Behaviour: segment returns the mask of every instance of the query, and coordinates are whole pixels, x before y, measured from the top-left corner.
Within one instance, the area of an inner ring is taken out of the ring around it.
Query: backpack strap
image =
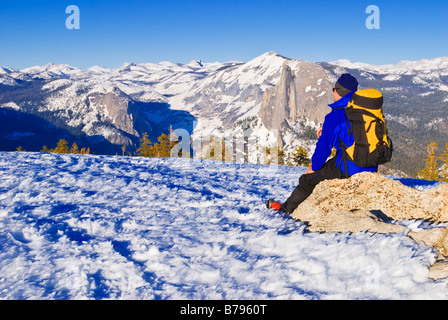
[[[340,147],[342,151],[342,155],[341,159],[339,163],[339,168],[341,168],[341,164],[343,160],[344,161],[345,175],[346,178],[349,178],[348,164],[347,163],[348,159],[346,149],[349,147],[341,140],[343,139],[339,138],[339,147]]]
[[[348,132],[348,136],[354,135],[353,134],[353,129],[351,125],[350,126],[350,121],[349,121],[346,108],[344,110],[345,119],[347,127]]]
[[[349,178],[348,164],[347,163],[348,159],[348,155],[346,151],[348,147],[342,140],[343,139],[339,138],[339,147],[341,148],[342,152],[342,156],[340,161],[339,162],[338,167],[341,168],[342,161],[344,161],[345,175],[346,178]],[[342,107],[338,108],[334,108],[333,110],[343,109],[345,118],[348,133],[348,137],[349,136],[353,135],[353,130],[351,125],[347,114],[346,107]]]

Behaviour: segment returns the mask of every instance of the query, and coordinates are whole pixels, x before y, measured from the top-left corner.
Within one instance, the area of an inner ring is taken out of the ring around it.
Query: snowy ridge
[[[148,132],[154,141],[171,127],[186,129],[193,139],[204,143],[214,137],[240,136],[248,132],[255,139],[260,142],[260,151],[265,147],[271,147],[278,141],[285,154],[285,162],[289,161],[297,146],[304,146],[312,154],[316,141],[313,131],[319,127],[330,110],[327,105],[332,102],[331,86],[343,72],[354,72],[362,86],[375,87],[382,91],[388,104],[395,103],[386,113],[394,126],[413,124],[413,119],[417,119],[416,125],[420,128],[429,127],[444,139],[448,134],[446,121],[430,126],[435,119],[446,119],[445,105],[448,100],[448,58],[443,57],[430,60],[412,61],[403,61],[395,65],[376,66],[364,63],[355,63],[345,60],[319,64],[284,57],[274,52],[268,52],[247,62],[234,61],[209,63],[194,60],[187,64],[182,64],[165,61],[157,63],[138,63],[126,62],[118,68],[92,67],[85,70],[64,64],[49,64],[20,70],[4,67],[0,69],[0,86],[5,86],[0,97],[0,108],[12,109],[18,113],[43,114],[47,121],[64,125],[71,135],[83,137],[80,143],[90,147],[94,153],[121,154],[121,146],[126,144],[128,152],[134,152],[144,132]],[[396,144],[397,158],[403,163],[403,158],[410,159],[414,162],[403,164],[400,170],[406,173],[406,168],[417,168],[417,163],[424,155],[415,153],[426,143],[420,134],[403,151],[400,143]],[[9,150],[15,150],[20,145],[28,141],[10,140],[4,141]],[[37,144],[25,150],[39,151],[42,146]],[[421,115],[415,116],[414,105],[420,106]],[[258,159],[263,155],[255,154],[250,159]],[[10,137],[7,131],[0,139]],[[98,147],[99,141],[104,144]]]
[[[22,153],[0,153],[0,298],[9,299],[447,299],[446,281],[428,281],[428,267],[437,256],[433,249],[412,240],[404,234],[384,235],[364,233],[356,234],[307,234],[305,225],[266,209],[262,200],[268,197],[287,198],[305,168],[210,162],[194,160]],[[404,183],[417,188],[430,188],[434,185],[420,180],[400,179]],[[425,228],[422,221],[403,222],[410,229]]]
[[[396,74],[400,73],[405,74],[416,74],[417,72],[428,73],[436,71],[441,71],[442,75],[448,75],[448,57],[440,57],[433,59],[424,59],[417,61],[406,61],[408,60],[401,61],[396,65],[389,64],[385,65],[374,65],[366,63],[358,62],[352,62],[346,59],[341,59],[330,63],[344,68],[357,69],[362,69],[379,73],[387,73]]]
[[[0,74],[6,74],[14,72],[18,71],[14,69],[13,68],[1,67],[0,67]]]
[[[121,146],[125,144],[132,150],[144,131],[157,130],[158,123],[165,125],[159,129],[169,130],[170,125],[194,128],[193,138],[205,141],[214,136],[221,138],[227,135],[241,134],[242,128],[235,124],[250,119],[252,136],[261,141],[265,140],[276,143],[277,139],[265,126],[259,115],[264,92],[278,84],[285,62],[292,70],[300,69],[299,60],[285,58],[273,52],[268,52],[245,63],[236,61],[208,63],[193,61],[188,64],[178,64],[170,62],[150,63],[138,63],[127,62],[115,70],[97,66],[84,70],[66,65],[50,63],[44,66],[35,66],[0,78],[1,83],[13,86],[17,84],[15,80],[19,76],[30,81],[45,81],[40,93],[29,91],[30,97],[15,105],[19,106],[18,110],[26,112],[31,109],[44,113],[48,111],[66,123],[68,127],[80,130],[88,137],[100,135],[113,144]],[[158,112],[156,104],[167,104],[171,110],[177,110],[188,116],[169,118],[173,114],[183,114],[179,112]],[[325,93],[310,87],[304,94],[321,97]],[[132,102],[147,103],[146,107],[139,106],[139,110],[124,107]],[[0,102],[0,106],[7,107],[13,103],[6,95]],[[298,141],[286,141],[285,146],[296,145]],[[156,139],[162,132],[153,132],[152,139]],[[37,93],[42,100],[34,99]],[[136,119],[142,119],[139,124],[135,123]],[[129,118],[122,114],[130,114]],[[187,120],[187,125],[181,122]],[[295,137],[293,133],[287,136]],[[260,155],[254,155],[255,160]]]
[[[412,81],[416,84],[428,85],[430,88],[444,91],[448,91],[448,86],[439,78],[448,76],[448,57],[439,57],[441,58],[429,59],[424,59],[417,61],[401,61],[396,65],[373,65],[365,63],[356,62],[354,63],[345,59],[341,59],[330,63],[330,64],[349,69],[357,69],[366,72],[385,76],[381,80],[390,81],[397,81],[404,75],[414,76]]]

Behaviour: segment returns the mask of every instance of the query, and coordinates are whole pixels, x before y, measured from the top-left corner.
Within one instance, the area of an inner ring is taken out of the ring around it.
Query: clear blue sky
[[[247,61],[267,51],[274,51],[284,56],[311,61],[332,61],[343,58],[358,62],[378,64],[396,63],[401,60],[414,60],[448,56],[448,0],[442,0],[367,0],[334,1],[324,0],[162,0],[153,1],[133,0],[92,0],[88,1],[66,0],[41,1],[37,0],[0,0],[0,66],[22,68],[54,62],[86,68],[96,65],[116,68],[126,62],[153,62],[168,61],[186,63],[194,59],[202,59],[207,62],[236,60]],[[74,4],[80,8],[80,30],[67,30],[65,23],[68,16],[65,12],[66,6]],[[368,30],[365,26],[367,5],[378,5],[380,12],[380,30]]]

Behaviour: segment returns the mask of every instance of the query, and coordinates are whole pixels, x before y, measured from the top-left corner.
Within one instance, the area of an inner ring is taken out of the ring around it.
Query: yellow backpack
[[[349,128],[349,135],[353,135],[354,139],[354,144],[350,146],[343,146],[343,151],[345,148],[345,157],[361,167],[371,167],[383,164],[389,162],[392,156],[393,150],[392,140],[388,137],[387,130],[382,108],[383,104],[383,95],[377,89],[364,89],[354,93],[345,110],[348,119],[350,123]]]

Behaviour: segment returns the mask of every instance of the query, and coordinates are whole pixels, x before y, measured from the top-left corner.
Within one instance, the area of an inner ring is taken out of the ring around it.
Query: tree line
[[[90,148],[83,148],[79,149],[78,144],[74,143],[70,146],[67,140],[63,139],[60,139],[57,143],[55,147],[50,149],[45,145],[44,145],[40,151],[40,152],[47,153],[57,153],[76,154],[90,154]],[[16,151],[20,152],[25,151],[20,145],[19,147],[17,147]]]
[[[439,181],[448,182],[448,143],[446,144],[444,152],[439,156],[437,156],[438,146],[437,142],[431,142],[427,147],[427,157],[425,161],[425,167],[417,173],[417,178],[432,181]],[[172,156],[173,149],[179,142],[177,137],[170,130],[169,134],[162,133],[157,139],[157,143],[151,142],[146,131],[140,140],[140,144],[136,151],[137,156],[144,157],[157,157],[166,158]],[[288,161],[285,161],[285,155],[283,149],[276,147],[263,147],[262,158],[259,162],[263,164],[269,164],[276,163],[280,165],[299,166],[303,166],[308,167],[311,163],[311,158],[306,148],[302,146],[298,146],[294,151]],[[225,142],[211,139],[203,151],[201,158],[205,160],[233,161],[234,157],[226,147]],[[64,139],[60,139],[56,146],[50,149],[46,146],[43,146],[41,152],[48,153],[90,154],[90,148],[79,148],[76,142],[71,145]],[[180,157],[190,157],[190,155],[180,154],[187,151],[182,150],[176,155]],[[122,149],[124,157],[127,146],[123,145]],[[18,147],[16,151],[25,151],[22,147]],[[334,148],[331,156],[335,155],[336,150]]]
[[[144,133],[140,141],[140,145],[137,151],[137,156],[150,157],[171,157],[173,152],[173,148],[179,143],[178,138],[172,131],[168,134],[163,134],[157,139],[159,143],[152,143],[148,137],[148,133]],[[259,162],[263,164],[271,164],[276,163],[280,165],[301,166],[308,166],[311,162],[309,154],[305,147],[299,146],[295,151],[289,161],[285,163],[284,156],[284,152],[281,148],[275,147],[263,147],[262,157]],[[201,159],[206,160],[212,160],[232,162],[235,158],[235,153],[236,151],[228,147],[224,141],[220,141],[216,139],[211,138],[209,142],[205,144],[201,153]],[[177,155],[179,157],[190,157],[189,152],[181,149]],[[123,146],[123,155],[125,151],[125,146]],[[189,154],[182,155],[185,151]]]

